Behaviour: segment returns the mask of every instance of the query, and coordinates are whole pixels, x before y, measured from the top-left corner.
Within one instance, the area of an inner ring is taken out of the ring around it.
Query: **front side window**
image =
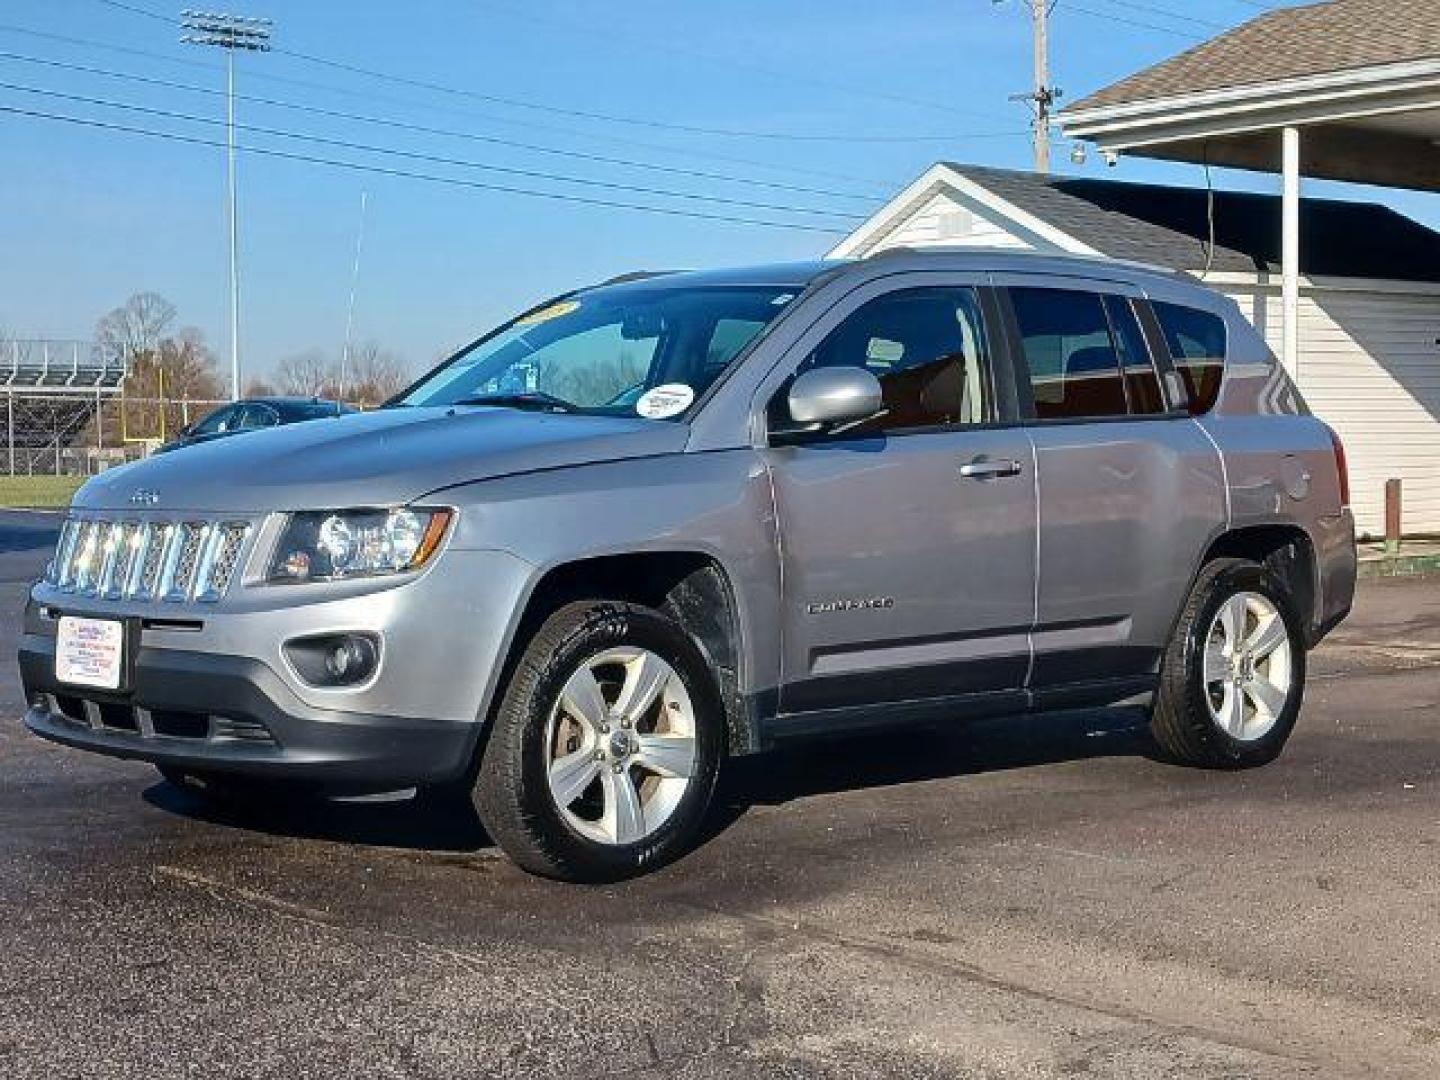
[[[640,415],[661,420],[678,416],[722,374],[743,348],[782,312],[799,291],[795,286],[667,286],[651,281],[599,288],[576,294],[520,317],[451,358],[392,404],[418,406],[493,404],[608,415]]]
[[[1187,391],[1190,412],[1194,415],[1206,413],[1213,407],[1218,397],[1223,377],[1227,337],[1224,321],[1214,314],[1177,304],[1154,302],[1152,306],[1176,369]]]
[[[237,427],[246,430],[274,426],[280,421],[278,415],[272,406],[261,403],[251,403],[242,409]]]
[[[1142,342],[1124,331],[1112,332],[1111,315],[1102,296],[1084,291],[1041,288],[1011,288],[1010,296],[1019,332],[1023,355],[1028,367],[1036,418],[1043,420],[1068,420],[1127,416],[1134,412],[1160,411],[1146,407],[1143,397],[1132,406],[1127,390],[1127,373],[1150,363]],[[1114,308],[1117,315],[1125,315],[1128,305]]]
[[[200,435],[218,434],[235,428],[241,406],[229,405],[216,410],[192,426],[190,430],[191,434]]]
[[[878,378],[883,392],[884,414],[848,430],[853,434],[930,429],[984,421],[990,417],[985,375],[986,346],[978,297],[974,289],[963,287],[928,287],[898,291],[867,302],[846,318],[803,362],[796,374],[818,367],[863,366]],[[784,388],[776,398],[777,408],[786,395]]]

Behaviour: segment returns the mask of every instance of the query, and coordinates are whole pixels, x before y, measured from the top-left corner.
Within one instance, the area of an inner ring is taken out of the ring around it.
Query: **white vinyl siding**
[[[1312,287],[1301,293],[1299,388],[1313,412],[1336,430],[1347,447],[1354,511],[1361,534],[1383,535],[1385,481],[1394,477],[1403,480],[1404,528],[1407,533],[1440,533],[1440,307],[1440,293],[1422,285],[1410,287],[1396,281],[1374,287]],[[1281,336],[1281,309],[1277,289],[1230,286],[1223,289],[1235,298],[1245,315],[1262,328],[1269,343],[1278,352]]]
[[[931,197],[913,214],[904,219],[891,231],[875,243],[873,250],[901,247],[950,246],[974,246],[1029,249],[1030,245],[986,218],[963,206],[942,192]]]

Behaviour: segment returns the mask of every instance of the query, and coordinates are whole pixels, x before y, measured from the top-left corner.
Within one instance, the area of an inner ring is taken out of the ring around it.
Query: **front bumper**
[[[506,552],[450,549],[415,578],[359,580],[322,586],[236,588],[219,604],[110,601],[64,593],[42,582],[32,588],[20,641],[19,663],[29,711],[25,723],[35,734],[78,748],[178,767],[305,778],[380,789],[441,782],[461,776],[470,762],[533,567]],[[121,619],[132,626],[133,655],[124,694],[62,686],[53,674],[57,619],[63,614]],[[351,688],[318,688],[303,681],[285,656],[284,643],[307,635],[364,632],[380,644],[380,667],[370,682]]]
[[[383,788],[450,781],[463,774],[472,756],[479,728],[476,722],[426,720],[312,708],[301,701],[267,665],[253,658],[142,647],[135,659],[132,691],[121,694],[60,685],[54,678],[54,638],[28,634],[22,638],[18,662],[29,707],[24,723],[37,735],[71,747],[170,766],[264,776],[287,776],[343,785]]]

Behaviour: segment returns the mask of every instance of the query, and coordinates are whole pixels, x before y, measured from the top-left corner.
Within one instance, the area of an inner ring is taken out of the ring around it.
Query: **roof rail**
[[[645,270],[625,272],[599,282],[595,287],[601,287],[648,279],[673,274],[677,272],[673,270],[645,271]]]
[[[1034,250],[995,246],[945,245],[887,247],[864,256],[862,262],[889,257],[924,255],[962,255],[981,256],[986,254],[1001,255],[1006,257],[1063,260],[1081,263],[1110,265],[1149,272],[1169,277],[1192,277],[1186,271],[1153,263],[1096,253]]]

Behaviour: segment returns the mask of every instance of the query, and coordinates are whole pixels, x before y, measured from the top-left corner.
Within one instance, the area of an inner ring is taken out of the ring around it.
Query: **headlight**
[[[401,508],[392,510],[368,510],[294,513],[286,524],[267,571],[267,580],[278,583],[396,574],[420,568],[435,553],[453,514],[450,510]]]

